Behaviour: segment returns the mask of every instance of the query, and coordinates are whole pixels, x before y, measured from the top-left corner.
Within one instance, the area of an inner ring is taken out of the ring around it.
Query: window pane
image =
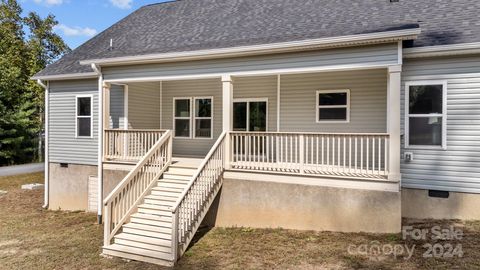
[[[337,120],[347,120],[347,108],[320,108],[319,111],[319,119],[320,121]]]
[[[250,102],[249,105],[250,114],[249,125],[249,131],[266,131],[266,121],[267,107],[266,102]]]
[[[442,145],[442,117],[410,117],[409,120],[409,145]]]
[[[77,126],[77,136],[91,136],[91,118],[78,118],[77,121],[78,121]]]
[[[175,122],[175,136],[178,137],[190,137],[190,120],[186,119],[176,119]]]
[[[178,117],[190,117],[190,100],[188,99],[178,99],[180,100],[175,100],[175,116]]]
[[[238,131],[247,131],[247,103],[245,102],[235,102],[233,105],[233,130]]]
[[[195,122],[195,137],[210,138],[211,136],[211,120],[209,119],[197,119]]]
[[[195,102],[195,111],[196,109],[195,116],[198,117],[211,117],[211,111],[212,103],[211,99],[196,99]]]
[[[442,113],[442,85],[426,85],[424,86],[410,86],[409,93],[409,110],[410,114],[423,114],[438,113]]]
[[[91,101],[90,97],[80,97],[82,98],[78,98],[77,110],[78,109],[77,115],[82,116],[90,116],[91,114]]]
[[[319,105],[347,105],[347,93],[343,92],[345,93],[323,93],[319,94]]]

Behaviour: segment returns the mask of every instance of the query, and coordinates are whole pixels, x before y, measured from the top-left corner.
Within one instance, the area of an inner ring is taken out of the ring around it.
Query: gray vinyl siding
[[[160,82],[147,82],[145,83],[133,83],[129,84],[128,97],[128,113],[129,129],[160,129]]]
[[[50,162],[80,164],[97,165],[98,148],[97,144],[98,140],[98,80],[71,80],[69,81],[54,81],[50,82],[49,106],[49,156]],[[75,110],[76,106],[76,95],[84,95],[89,94],[93,95],[92,105],[93,111],[93,138],[76,138],[75,133],[76,114]]]
[[[236,78],[234,79],[233,94],[234,99],[262,98],[268,99],[268,107],[267,111],[268,117],[268,131],[277,131],[277,76],[263,76],[259,77],[250,77]]]
[[[283,69],[334,66],[374,64],[379,64],[390,65],[398,63],[398,46],[396,42],[391,44],[385,44],[369,46],[329,49],[306,52],[292,53],[236,58],[209,60],[190,61],[170,63],[136,65],[113,67],[105,67],[102,71],[106,80],[115,79],[155,77],[191,75],[216,75],[235,72],[247,72]]]
[[[124,107],[125,109],[124,98],[124,87],[122,86],[117,85],[113,85],[111,86],[110,95],[110,128],[114,128],[116,129],[120,128],[124,129],[125,118]]]
[[[205,139],[173,138],[173,151],[174,155],[191,156],[205,156],[213,145],[222,131],[222,87],[220,79],[206,79],[202,80],[172,81],[166,81],[162,83],[162,127],[165,129],[173,129],[173,97],[200,97],[213,96],[213,139]]]
[[[313,73],[309,74],[285,75],[281,75],[280,114],[280,131],[336,132],[386,132],[386,111],[387,77],[386,69],[381,69],[377,70],[370,70],[339,72]],[[316,123],[316,90],[339,90],[342,89],[350,89],[350,123]]]
[[[410,149],[406,150],[414,153],[414,160],[407,163],[402,160],[401,167],[403,187],[475,193],[480,193],[480,60],[480,56],[457,57],[407,60],[403,64],[402,83],[402,134],[404,134],[405,110],[405,82],[420,80],[447,80],[447,150]],[[402,154],[406,151],[402,140]]]

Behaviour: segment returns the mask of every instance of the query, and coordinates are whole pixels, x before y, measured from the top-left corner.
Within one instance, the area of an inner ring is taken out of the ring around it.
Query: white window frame
[[[174,138],[181,139],[191,139],[192,137],[192,109],[193,107],[192,102],[192,98],[190,97],[174,97],[173,100],[173,124],[172,122],[173,132]],[[178,117],[175,115],[176,111],[176,101],[178,100],[189,100],[189,116],[187,117]],[[188,137],[178,136],[176,134],[176,126],[175,122],[177,119],[182,120],[189,120],[189,135]]]
[[[193,138],[196,139],[206,139],[210,140],[213,139],[213,128],[214,104],[214,100],[213,96],[204,96],[202,97],[193,97],[193,102],[192,107],[193,105],[192,126],[193,126],[192,130]],[[209,117],[197,117],[196,114],[196,100],[198,100],[199,99],[210,99],[211,101],[211,116]],[[197,137],[195,133],[196,127],[196,122],[197,118],[199,120],[206,120],[210,119],[211,124],[211,128],[210,137]]]
[[[93,95],[91,94],[87,94],[83,95],[75,95],[75,138],[93,138]],[[90,136],[79,136],[78,133],[78,119],[80,118],[90,118]],[[90,100],[90,115],[88,116],[79,116],[78,113],[78,104],[79,98],[89,98]]]
[[[188,139],[205,140],[209,140],[213,139],[213,135],[214,127],[213,129],[214,121],[213,123],[214,117],[214,100],[213,96],[198,96],[194,97],[174,97],[173,100],[173,124],[172,122],[174,138],[179,139]],[[195,119],[211,119],[211,137],[195,137]],[[195,117],[195,101],[198,99],[211,99],[211,117]],[[189,106],[190,113],[189,117],[175,117],[176,107],[176,100],[190,100],[190,108]],[[185,120],[189,120],[189,137],[180,137],[175,135],[176,128],[175,121],[176,119]]]
[[[236,98],[238,99],[233,99],[232,106],[232,111],[233,109],[233,103],[240,103],[244,102],[247,103],[247,121],[246,125],[247,131],[245,132],[251,132],[249,131],[250,121],[250,112],[249,103],[252,102],[265,102],[266,104],[266,129],[265,133],[269,131],[269,105],[268,98]],[[233,127],[233,110],[232,112],[231,121]]]
[[[409,81],[405,83],[405,89],[404,87],[405,95],[404,105],[405,113],[405,148],[412,149],[440,149],[447,150],[447,101],[448,81],[444,80],[421,80],[419,81]],[[409,111],[409,94],[410,86],[424,86],[426,85],[442,85],[442,113],[426,114],[415,114],[411,115]],[[421,118],[432,117],[442,117],[442,141],[441,145],[410,145],[409,140],[409,119],[412,117],[417,117]]]
[[[349,123],[350,121],[350,89],[338,89],[334,90],[317,90],[316,93],[316,103],[315,107],[316,113],[316,120],[315,118],[316,123],[324,124],[337,123]],[[319,98],[320,94],[327,94],[330,93],[346,93],[347,95],[347,104],[345,105],[319,105]],[[321,120],[319,119],[320,113],[320,108],[324,109],[333,108],[346,108],[346,119],[344,120]]]

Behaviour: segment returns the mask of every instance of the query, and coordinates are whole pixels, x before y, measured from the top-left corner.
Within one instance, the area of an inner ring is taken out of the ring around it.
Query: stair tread
[[[185,188],[180,189],[178,188],[173,188],[167,187],[157,186],[152,189],[153,190],[163,192],[168,192],[172,193],[177,194],[177,196],[181,194]]]
[[[150,195],[145,196],[146,199],[150,199],[155,200],[169,202],[176,202],[177,199],[173,197],[166,197],[159,195],[150,194]]]
[[[124,233],[128,233],[134,235],[148,237],[166,240],[170,241],[172,237],[171,233],[165,233],[149,231],[143,229],[139,229],[130,227],[124,227],[123,230]]]
[[[166,199],[165,197],[169,197],[171,199],[177,200],[181,193],[166,191],[156,190],[152,190],[152,195],[161,196],[159,197],[164,197]]]
[[[166,222],[171,222],[171,217],[161,216],[149,214],[139,213],[135,213],[134,215],[133,213],[131,217],[142,219],[146,219],[155,221]]]
[[[123,227],[128,228],[133,228],[137,229],[146,230],[154,232],[158,232],[170,234],[172,233],[172,231],[171,229],[159,226],[155,226],[130,222],[131,223],[124,224]]]
[[[166,205],[161,205],[147,204],[143,203],[145,204],[141,204],[137,207],[142,208],[144,208],[153,209],[161,211],[170,211],[170,206]]]
[[[171,176],[169,175],[180,176],[184,176],[193,177],[194,172],[190,173],[182,172],[175,172],[167,171],[163,174],[166,175],[167,175]]]
[[[146,225],[155,226],[159,228],[165,228],[170,229],[172,228],[172,224],[170,220],[170,222],[164,221],[160,221],[149,219],[140,218],[136,217],[132,217],[130,222],[133,223],[138,224],[142,224]]]
[[[165,239],[161,239],[153,237],[145,236],[129,233],[122,232],[122,233],[116,235],[114,238],[118,238],[139,242],[162,246],[171,247],[171,240]]]
[[[171,207],[176,203],[172,201],[164,201],[153,199],[145,198],[144,200],[144,204],[163,205],[161,206]]]
[[[180,163],[173,163],[168,167],[173,168],[179,168],[192,169],[196,170],[200,164],[196,164]]]
[[[110,244],[112,245],[105,246],[102,248],[109,250],[118,251],[126,253],[149,257],[154,258],[166,260],[171,260],[171,254],[169,253],[162,252],[149,250],[141,248],[137,248],[118,244]]]
[[[194,175],[182,175],[170,174],[164,173],[162,179],[166,179],[179,180],[190,181],[193,176]]]
[[[158,183],[162,182],[163,183],[171,183],[182,184],[186,184],[186,186],[189,182],[189,180],[185,179],[176,179],[168,178],[162,177],[164,178],[160,178],[157,182]]]
[[[163,252],[167,253],[171,253],[171,248],[170,246],[166,246],[158,245],[142,242],[138,242],[138,241],[120,238],[115,238],[114,243],[126,246],[135,247],[149,250]]]
[[[162,187],[173,188],[184,189],[188,184],[188,182],[180,183],[175,183],[160,181],[157,182],[157,187]]]

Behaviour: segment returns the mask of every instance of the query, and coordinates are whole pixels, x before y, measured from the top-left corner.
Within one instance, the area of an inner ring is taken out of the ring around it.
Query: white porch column
[[[387,131],[390,135],[389,150],[389,162],[388,166],[389,170],[388,180],[399,181],[401,180],[400,168],[401,150],[401,129],[400,124],[401,114],[400,110],[401,94],[401,65],[397,65],[388,67],[387,94]]]
[[[232,120],[233,112],[233,78],[229,75],[223,75],[221,79],[222,79],[222,102],[223,106],[222,113],[222,130],[228,132],[233,129]],[[230,134],[227,134],[225,138],[225,166],[228,170],[230,167],[231,154],[230,143]]]
[[[223,121],[222,130],[225,131],[231,131],[232,129],[232,117],[233,95],[233,80],[230,75],[223,75],[222,78],[222,82],[223,112],[223,118],[222,116]]]

